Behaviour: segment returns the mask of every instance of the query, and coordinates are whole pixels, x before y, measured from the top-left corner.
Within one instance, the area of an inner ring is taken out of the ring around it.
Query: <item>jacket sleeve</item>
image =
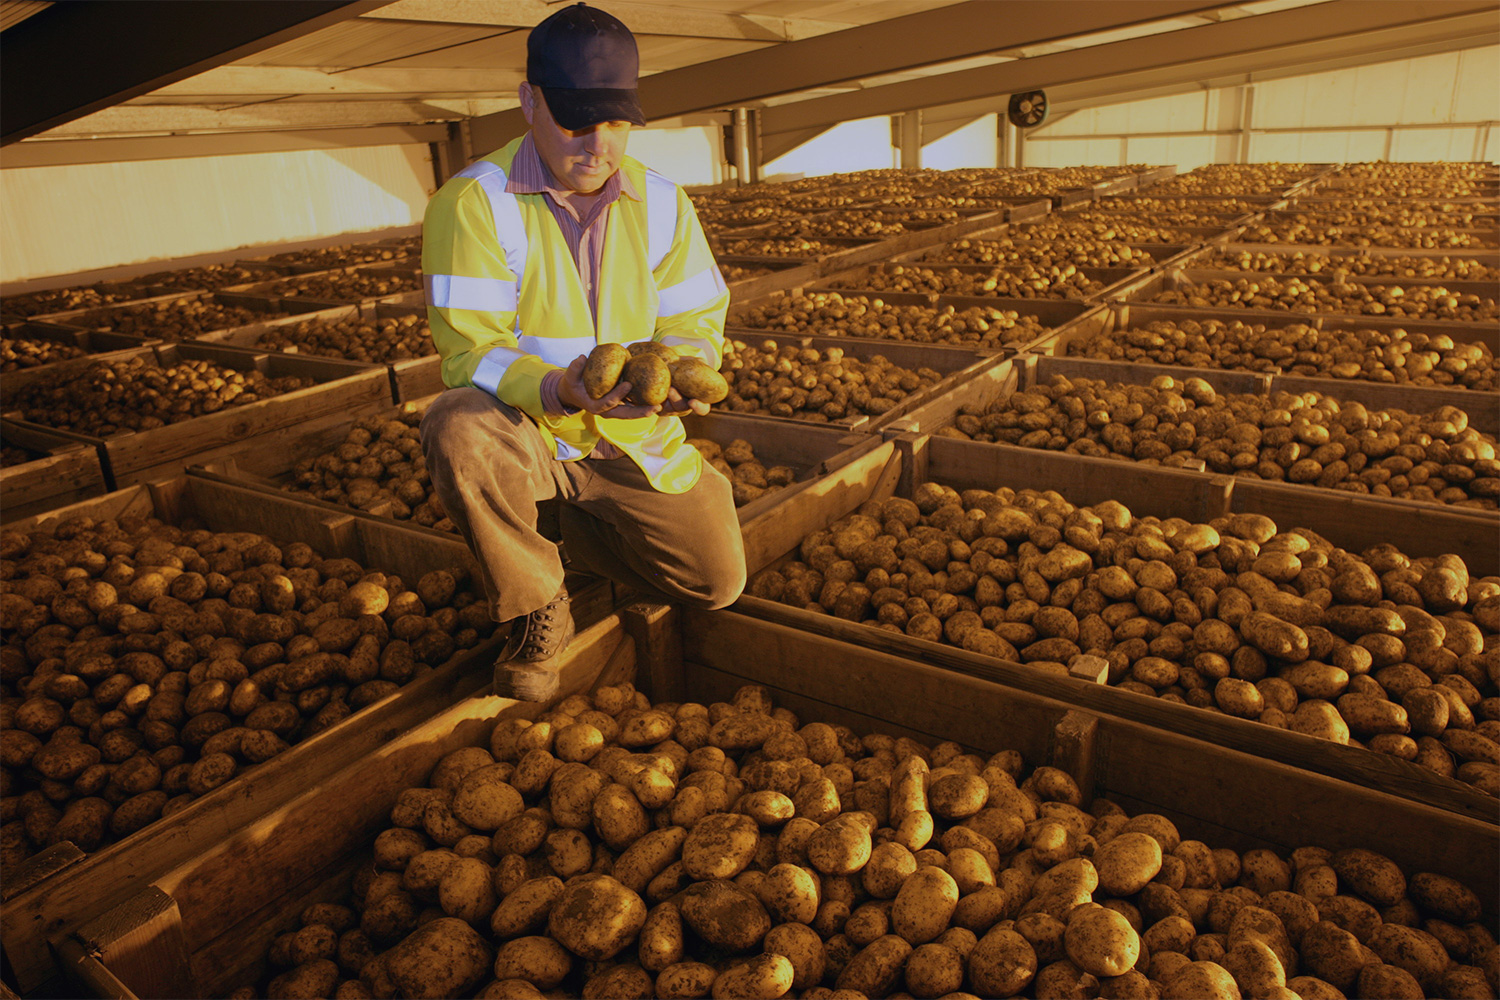
[[[424,219],[422,260],[429,326],[439,356],[444,384],[450,387],[471,386],[482,389],[547,425],[561,418],[547,418],[541,399],[541,378],[558,367],[519,349],[516,333],[518,286],[497,235],[488,197],[476,181],[461,178],[449,181],[429,202]]]
[[[681,353],[699,357],[717,370],[722,360],[725,322],[730,295],[692,204],[685,191],[677,187],[677,225],[672,246],[654,273],[660,297],[654,339],[674,347]]]

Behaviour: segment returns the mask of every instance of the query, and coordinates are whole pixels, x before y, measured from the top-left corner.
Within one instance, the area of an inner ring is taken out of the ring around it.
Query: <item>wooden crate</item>
[[[769,273],[757,275],[728,282],[732,303],[757,298],[774,292],[796,287],[816,279],[821,270],[817,259],[788,258],[756,256],[719,255],[716,259],[720,265],[770,268]]]
[[[153,346],[162,342],[108,332],[84,330],[73,328],[50,327],[61,337],[78,338],[80,344],[115,345],[95,353],[31,368],[20,369],[0,375],[0,408],[7,408],[9,399],[19,390],[34,382],[55,377],[62,373],[78,372],[94,363],[109,364],[139,358],[150,360],[155,358]],[[44,324],[28,324],[33,329],[40,328]]]
[[[103,294],[116,294],[126,296],[99,308],[109,308],[121,305],[133,304],[172,292],[171,288],[164,284],[138,284],[126,282],[97,281],[86,285]],[[61,314],[71,314],[81,310],[61,310],[49,313],[38,313],[22,316],[6,307],[8,298],[46,289],[37,287],[31,282],[20,283],[27,291],[6,292],[4,298],[0,298],[0,317],[7,323],[40,320],[44,321]],[[59,287],[79,287],[75,284]],[[41,279],[37,285],[50,279]]]
[[[60,313],[47,317],[47,321],[82,330],[114,332],[115,317],[134,312],[166,302],[197,300],[211,301],[221,305],[240,307],[269,316],[279,316],[318,308],[315,304],[288,301],[235,289],[226,289],[218,291],[201,291],[179,292],[112,306]]]
[[[1266,847],[1286,856],[1299,846],[1363,847],[1389,856],[1407,872],[1430,871],[1454,877],[1476,891],[1493,918],[1495,880],[1500,877],[1494,826],[1369,788],[1217,745],[1195,734],[1163,729],[982,676],[961,674],[729,612],[680,612],[659,606],[632,606],[610,630],[592,633],[601,667],[573,671],[568,687],[576,691],[631,678],[655,700],[724,701],[743,684],[761,685],[802,720],[846,724],[860,734],[907,735],[929,744],[951,739],[984,754],[1010,749],[1021,751],[1029,765],[1051,764],[1071,774],[1086,797],[1105,796],[1131,811],[1160,813],[1177,824],[1182,836],[1241,851]],[[452,706],[328,777],[322,784],[169,870],[134,896],[81,927],[63,926],[58,947],[75,978],[98,996],[219,996],[262,977],[271,941],[297,926],[298,913],[311,902],[346,900],[352,877],[402,789],[420,784],[443,754],[468,746],[486,746],[495,721],[524,714],[518,707],[475,697]]]
[[[1228,244],[1198,249],[1178,262],[1180,266],[1211,272],[1222,277],[1225,273],[1248,276],[1261,275],[1280,278],[1297,277],[1317,281],[1326,280],[1326,275],[1294,275],[1211,267],[1210,261],[1225,255],[1247,253],[1289,258],[1295,254],[1284,244]],[[1500,268],[1500,254],[1493,251],[1477,251],[1470,253],[1462,251],[1402,250],[1397,248],[1337,247],[1302,246],[1298,253],[1341,259],[1364,259],[1386,257],[1445,257],[1477,261],[1492,268]],[[1368,284],[1448,284],[1449,278],[1412,278],[1390,275],[1386,276],[1352,276],[1344,280]],[[1492,284],[1487,293],[1493,297],[1494,289]],[[1468,284],[1485,284],[1479,281]]]
[[[949,245],[928,248],[899,255],[887,263],[916,264],[934,267],[952,267],[975,266],[1004,268],[1006,264],[991,264],[968,265],[943,260],[942,256]],[[1196,244],[1154,244],[1128,243],[1132,249],[1145,251],[1151,254],[1155,262],[1151,268],[1159,268],[1190,250],[1196,250]],[[980,233],[968,238],[974,240],[1010,238],[1006,231],[991,233]],[[1047,246],[1057,246],[1057,241],[1039,241],[1034,245]],[[1016,242],[1026,245],[1025,241],[1016,238]]]
[[[257,350],[271,350],[258,347],[266,334],[281,326],[293,326],[306,322],[338,322],[358,319],[372,321],[384,318],[427,314],[422,293],[408,293],[385,300],[339,305],[204,335],[199,341]],[[398,402],[417,400],[442,391],[441,356],[435,354],[384,362],[390,373],[394,398]],[[291,348],[277,352],[311,358],[324,357]]]
[[[96,446],[40,427],[22,425],[0,418],[0,442],[39,454],[37,458],[28,462],[6,465],[0,469],[0,507],[7,521],[27,517],[104,493],[107,488],[100,456]]]
[[[1121,463],[1028,449],[1005,449],[941,437],[904,435],[887,442],[893,451],[877,450],[842,470],[835,488],[804,494],[796,504],[744,526],[746,561],[752,575],[792,558],[805,535],[826,527],[868,501],[911,495],[915,485],[931,480],[957,489],[1010,487],[1057,491],[1079,506],[1117,499],[1138,516],[1181,517],[1197,523],[1233,512],[1230,477],[1161,468],[1150,475],[1120,475]],[[734,609],[800,630],[942,667],[1184,734],[1210,739],[1224,747],[1383,790],[1493,824],[1496,814],[1495,799],[1453,779],[1441,778],[1415,764],[1369,750],[1334,743],[1104,685],[1049,674],[1022,665],[746,595]],[[1346,511],[1310,503],[1299,526],[1313,528],[1340,545]],[[1403,548],[1413,555],[1431,554],[1432,539],[1402,538]]]
[[[833,421],[828,425],[850,431],[874,432],[919,406],[945,393],[1002,358],[1002,354],[984,355],[969,349],[847,337],[806,336],[767,333],[759,330],[726,329],[726,339],[757,347],[768,340],[783,345],[797,345],[823,350],[838,346],[848,356],[867,361],[875,356],[883,356],[896,365],[913,370],[927,366],[945,377],[934,386],[912,393],[887,412],[873,417],[862,414]],[[768,413],[743,413],[725,410],[739,416],[797,426],[819,426],[819,422],[774,416]]]
[[[941,271],[956,271],[962,274],[986,275],[1009,270],[1014,265],[1002,264],[923,263],[888,262],[881,264],[867,265],[827,276],[806,290],[811,291],[837,291],[847,294],[857,294],[883,297],[892,293],[869,287],[868,283],[877,274],[888,274],[898,267],[905,269],[915,266],[925,266]],[[980,302],[1002,302],[1007,304],[997,307],[1024,311],[1016,303],[1079,302],[1094,302],[1110,297],[1117,289],[1148,273],[1148,269],[1078,267],[1077,271],[1090,280],[1099,282],[1106,287],[1083,297],[1038,296],[1031,298],[1007,298],[978,295],[965,297]],[[945,293],[912,293],[917,294],[939,294],[952,298]],[[841,283],[838,287],[833,286],[834,281]]]
[[[340,299],[324,299],[295,294],[295,286],[308,279],[339,274],[390,272],[401,276],[420,279],[421,273],[419,263],[409,259],[405,261],[352,265],[345,267],[298,273],[269,281],[248,283],[227,288],[226,292],[260,296],[274,299],[290,310],[296,304],[300,304],[308,311],[354,302],[376,302],[395,301],[420,293],[420,289],[391,293],[386,295]]]
[[[86,438],[101,446],[110,483],[116,488],[149,481],[243,448],[248,440],[333,413],[362,416],[390,405],[392,392],[387,369],[340,360],[258,352],[196,342],[186,342],[154,348],[159,364],[168,365],[191,359],[203,359],[238,371],[258,370],[270,376],[296,375],[316,379],[314,386],[147,431],[121,433],[102,439]]]
[[[0,945],[22,992],[35,992],[57,971],[47,942],[144,889],[176,867],[209,854],[239,858],[279,846],[243,839],[251,824],[300,796],[314,798],[321,824],[336,826],[373,789],[348,785],[349,801],[329,805],[327,778],[358,760],[414,761],[427,751],[407,745],[395,750],[391,740],[457,703],[479,701],[490,713],[535,711],[536,707],[484,695],[502,636],[498,635],[412,681],[398,691],[200,797],[179,812],[87,856],[66,842],[38,854],[16,871],[6,871],[0,922]],[[415,580],[430,570],[464,567],[477,574],[469,549],[457,537],[433,538],[386,521],[330,512],[290,499],[198,477],[181,477],[127,489],[6,526],[16,531],[44,530],[70,517],[157,516],[172,524],[194,517],[216,531],[252,531],[277,539],[304,541],[325,556],[353,558],[364,566]],[[611,618],[616,599],[608,582],[574,575],[568,579],[574,617],[583,629]],[[576,685],[599,671],[620,642],[606,639],[615,627],[608,624],[574,641],[567,676]],[[215,912],[227,897],[246,898],[294,879],[301,862],[283,857],[286,868],[259,878],[217,884],[197,904]],[[319,838],[296,847],[293,854],[314,848]]]

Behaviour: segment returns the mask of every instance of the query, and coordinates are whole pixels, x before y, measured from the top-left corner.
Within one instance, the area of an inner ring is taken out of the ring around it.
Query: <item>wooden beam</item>
[[[595,5],[624,21],[634,34],[777,42],[796,40],[850,27],[848,22],[695,10],[690,8],[622,0],[606,0]],[[365,19],[413,21],[495,27],[530,28],[557,11],[558,7],[543,0],[398,0],[369,15]]]
[[[348,101],[344,102],[271,102],[223,111],[197,107],[171,106],[126,106],[107,109],[51,130],[48,137],[73,138],[105,136],[122,134],[247,131],[305,128],[336,128],[353,126],[402,125],[453,120],[462,116],[431,105],[413,102]]]
[[[445,142],[448,128],[442,124],[406,126],[399,125],[341,129],[302,129],[274,132],[255,132],[61,140],[30,140],[7,147],[0,157],[0,169],[183,158],[240,154]]]
[[[1202,0],[1134,0],[1130,4],[1109,0],[1070,0],[1065,18],[1051,2],[993,3],[986,0],[967,1],[655,74],[640,80],[641,103],[648,116],[666,117],[692,111],[731,107],[777,95],[990,53],[1007,48],[1190,14],[1230,5]],[[516,109],[474,121],[476,144],[492,149],[525,130],[524,119]]]
[[[1002,107],[1009,94],[1021,89],[1079,84],[1107,93],[1118,85],[1122,77],[1152,71],[1176,77],[1188,72],[1200,80],[1217,58],[1239,66],[1240,72],[1435,39],[1458,39],[1478,34],[1494,38],[1496,4],[1489,0],[1431,0],[1416,6],[1376,0],[1330,0],[1330,2],[1063,52],[767,108],[763,115],[763,131],[767,135],[921,108],[931,110],[931,121],[967,116]]]
[[[197,8],[188,17],[182,4],[165,0],[137,0],[131,3],[99,2],[55,3],[0,34],[0,117],[4,122],[0,145],[6,145],[207,70],[382,6],[380,0],[284,0],[274,3],[235,4],[233,8]]]
[[[446,68],[442,69],[373,67],[334,72],[308,67],[256,65],[220,66],[153,91],[133,101],[132,105],[171,103],[209,103],[213,99],[242,104],[254,99],[284,95],[321,96],[416,94],[426,97],[504,94],[511,97],[525,77],[524,70]]]

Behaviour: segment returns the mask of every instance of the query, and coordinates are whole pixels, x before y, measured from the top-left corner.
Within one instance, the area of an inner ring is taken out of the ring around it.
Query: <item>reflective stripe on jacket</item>
[[[450,179],[429,202],[424,222],[423,257],[429,323],[447,387],[477,386],[531,416],[559,459],[584,458],[603,437],[644,470],[654,487],[664,493],[682,493],[694,486],[702,470],[697,450],[687,444],[680,417],[662,416],[625,420],[590,415],[550,416],[543,412],[540,396],[541,377],[601,343],[657,340],[719,368],[729,294],[686,193],[674,183],[627,156],[621,166],[645,201],[623,194],[610,206],[599,281],[597,331],[585,291],[565,239],[540,194],[507,194],[506,173],[522,140],[518,138]]]

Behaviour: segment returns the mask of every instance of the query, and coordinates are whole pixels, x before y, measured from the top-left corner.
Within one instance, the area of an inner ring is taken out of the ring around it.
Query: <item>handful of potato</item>
[[[410,581],[360,566],[348,558],[326,558],[304,543],[279,544],[251,532],[216,532],[132,516],[106,521],[80,516],[59,520],[52,533],[0,531],[0,630],[0,866],[9,871],[30,855],[65,839],[89,852],[176,812],[234,777],[375,702],[490,635],[495,625],[462,573],[437,570]]]
[[[659,405],[667,400],[670,389],[676,389],[683,398],[700,400],[711,405],[722,401],[728,394],[728,384],[724,377],[699,358],[681,356],[671,346],[652,341],[630,344],[600,343],[589,354],[582,377],[586,392],[594,399],[604,398],[623,381],[631,385],[625,401],[639,405]]]
[[[1500,653],[1489,640],[1500,628],[1500,577],[1471,575],[1461,555],[1410,558],[1388,543],[1356,555],[1307,529],[1281,529],[1264,515],[1238,513],[1196,525],[1180,518],[1138,518],[1117,501],[1078,507],[1051,491],[965,489],[924,482],[908,497],[865,502],[857,511],[806,537],[791,560],[755,574],[746,590],[752,596],[1067,676],[1074,670],[1130,690],[1396,756],[1500,797]]]
[[[1385,855],[1360,847],[1235,850],[1192,839],[1164,814],[1135,813],[1103,797],[1090,800],[1068,771],[1028,764],[1016,749],[980,754],[953,742],[925,743],[798,717],[757,686],[741,687],[722,703],[653,703],[627,683],[568,697],[536,717],[501,720],[484,745],[457,748],[440,759],[424,785],[401,791],[345,897],[281,917],[267,956],[267,981],[231,992],[230,1000],[302,997],[695,998],[1084,997],[1468,997],[1492,995],[1500,958],[1478,891],[1452,877],[1404,870]]]

